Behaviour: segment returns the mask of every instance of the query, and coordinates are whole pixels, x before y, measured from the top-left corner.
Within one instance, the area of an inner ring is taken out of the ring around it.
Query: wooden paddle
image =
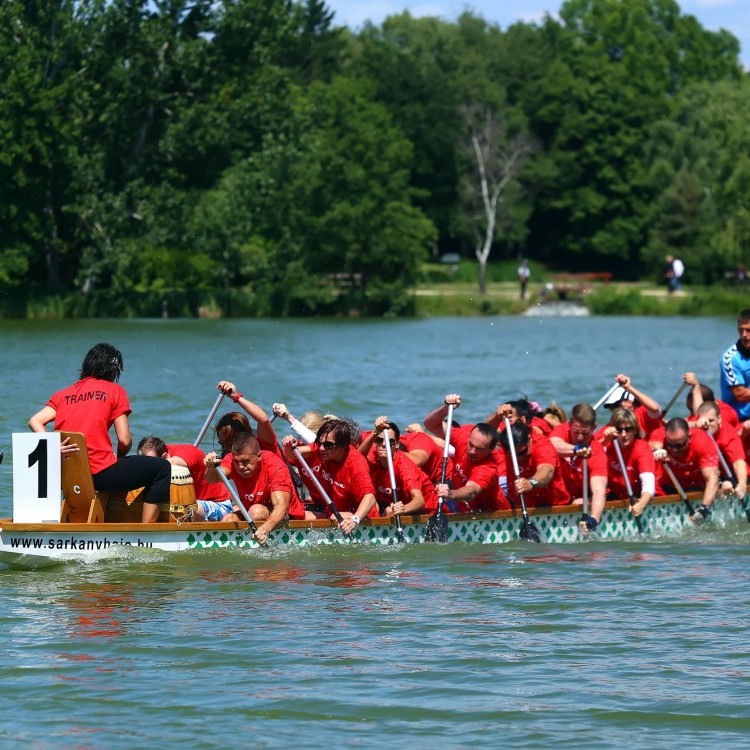
[[[388,425],[381,436],[382,436],[386,450],[387,461],[392,493],[392,503],[398,502],[398,493],[396,483],[393,460],[388,432]],[[395,518],[397,527],[397,540],[402,543],[404,542],[403,528],[400,514],[395,514]]]
[[[522,514],[522,528],[519,536],[522,540],[540,543],[541,539],[538,529],[535,524],[530,521],[527,511],[525,501],[524,494],[519,492]],[[516,478],[520,477],[519,466],[511,426],[510,419],[505,417],[506,432]]]
[[[439,496],[437,509],[433,515],[429,518],[426,526],[425,535],[426,541],[446,543],[448,539],[448,525],[447,518],[443,511],[443,498]],[[452,426],[453,404],[448,404],[448,411],[446,419],[445,439],[441,469],[440,484],[446,483],[450,444],[450,434]]]
[[[627,469],[618,439],[616,436],[613,443],[618,459],[625,483],[631,509],[636,503],[636,501]],[[644,531],[641,516],[635,516],[635,519],[639,534],[643,535]]]
[[[723,453],[719,447],[714,437],[708,429],[706,429],[706,433],[713,443],[725,474],[730,478],[734,486],[737,482],[737,478],[734,472],[728,463]],[[742,498],[738,497],[748,520],[750,523],[750,508],[748,505],[748,496],[747,494]]]
[[[293,451],[295,456],[300,465],[311,479],[320,495],[323,499],[332,515],[334,516],[340,525],[343,521],[343,517],[326,491],[320,483],[318,479],[306,461],[297,447],[293,447]],[[342,531],[343,536],[350,536],[343,531]]]
[[[676,402],[685,389],[688,387],[688,383],[684,382],[677,390],[672,398],[668,403],[662,411],[661,415],[661,419],[663,423],[667,422],[666,416],[668,412]]]
[[[225,474],[220,465],[215,467],[218,475],[221,481],[227,489],[232,497],[233,503],[237,505],[241,513],[248,524],[254,535],[257,533],[258,529],[256,524],[242,502],[235,488]],[[258,542],[261,546],[265,547],[269,546],[265,543]]]
[[[680,498],[687,508],[691,516],[695,514],[694,508],[691,503],[669,464],[665,462],[662,465],[669,477]]]
[[[213,419],[225,395],[224,393],[220,393],[217,398],[205,422],[200,430],[196,439],[193,444],[195,448],[199,446]]]

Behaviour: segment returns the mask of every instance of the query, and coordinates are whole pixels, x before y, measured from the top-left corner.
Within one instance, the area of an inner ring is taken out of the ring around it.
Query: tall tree
[[[475,106],[464,109],[468,132],[468,143],[465,148],[471,152],[469,158],[473,164],[473,175],[468,175],[464,181],[466,186],[465,193],[469,202],[473,207],[473,222],[476,239],[475,254],[479,264],[478,286],[480,295],[486,293],[486,277],[487,263],[498,231],[498,211],[503,208],[503,218],[507,219],[513,208],[513,199],[508,196],[511,187],[517,182],[526,157],[532,151],[532,143],[528,135],[523,131],[512,132],[507,120],[489,107]]]

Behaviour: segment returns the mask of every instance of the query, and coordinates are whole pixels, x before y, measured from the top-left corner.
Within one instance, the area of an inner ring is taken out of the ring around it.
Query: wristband
[[[235,403],[238,403],[239,401],[243,396],[244,395],[240,392],[236,391],[235,393],[230,396],[231,400]]]
[[[351,519],[355,524],[359,525],[361,520],[358,515],[353,515],[352,514]]]
[[[538,480],[533,477],[529,479],[530,486],[531,484],[532,489],[534,489],[539,486],[539,484]]]
[[[585,520],[586,527],[589,531],[593,531],[597,528],[599,523],[596,518],[592,517],[593,516],[588,516]]]
[[[704,504],[701,504],[697,509],[696,513],[700,513],[704,520],[707,518],[711,510],[711,507]]]

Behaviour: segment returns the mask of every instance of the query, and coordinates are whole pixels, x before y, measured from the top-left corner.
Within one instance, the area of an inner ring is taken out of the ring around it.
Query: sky
[[[371,0],[367,3],[360,0],[328,0],[327,4],[335,13],[334,23],[348,26],[356,31],[367,19],[378,25],[388,16],[407,10],[415,17],[428,16],[438,16],[448,21],[453,21],[467,8],[491,23],[495,23],[504,29],[516,21],[536,22],[542,19],[546,12],[555,14],[564,0],[474,0],[470,3],[459,0]],[[695,16],[703,27],[708,30],[726,29],[739,39],[741,46],[741,60],[746,70],[750,70],[750,0],[677,0],[682,13]]]

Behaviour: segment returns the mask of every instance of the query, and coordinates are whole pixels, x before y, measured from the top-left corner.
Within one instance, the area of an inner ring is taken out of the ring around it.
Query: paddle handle
[[[294,454],[299,464],[308,475],[331,512],[339,523],[343,522],[343,518],[333,502],[304,458],[298,448],[294,447]]]
[[[516,478],[520,478],[520,472],[517,457],[515,445],[512,433],[512,428],[509,417],[505,417],[504,419],[513,468]],[[528,522],[528,516],[525,501],[524,494],[520,492],[518,493],[521,505],[522,515],[525,526]]]
[[[717,452],[718,458],[725,473],[734,484],[737,480],[734,472],[728,463],[724,455],[714,437],[707,428],[706,433],[711,440]]]
[[[385,429],[383,436],[384,443],[386,450],[387,462],[391,486],[393,502],[398,502],[398,494],[396,482],[393,458],[389,439],[387,434],[388,428]],[[399,540],[403,540],[403,528],[400,514],[395,514],[395,516],[397,527],[397,536]]]
[[[693,515],[695,511],[683,488],[678,480],[669,464],[665,462],[662,464],[671,481],[682,501],[688,509],[691,515]]]
[[[621,387],[619,383],[615,383],[600,399],[593,407],[594,411],[598,410],[614,392],[617,388]]]
[[[589,471],[588,458],[583,456],[582,461],[582,478],[583,484],[582,489],[583,511],[583,517],[585,521],[589,516],[590,497],[589,476]]]
[[[613,443],[624,480],[629,499],[630,506],[633,507],[636,503],[631,481],[627,469],[619,442],[617,437],[615,437]],[[642,534],[643,530],[642,520],[640,516],[635,516],[636,523],[639,533]]]
[[[688,383],[684,382],[677,390],[672,398],[665,407],[662,411],[661,416],[662,422],[667,423],[666,415],[679,398],[683,391],[688,387]]]
[[[209,427],[225,395],[224,393],[220,393],[217,398],[207,418],[199,432],[193,444],[195,448],[199,446]]]
[[[228,490],[231,496],[233,501],[238,507],[253,533],[256,533],[258,530],[257,526],[242,502],[236,490],[225,474],[220,465],[215,467],[220,480]],[[266,546],[265,544],[261,546]]]
[[[440,483],[445,485],[447,477],[447,470],[450,447],[450,437],[452,426],[454,405],[452,403],[448,405],[448,410],[446,418],[446,426],[445,430],[443,456],[441,468]]]

